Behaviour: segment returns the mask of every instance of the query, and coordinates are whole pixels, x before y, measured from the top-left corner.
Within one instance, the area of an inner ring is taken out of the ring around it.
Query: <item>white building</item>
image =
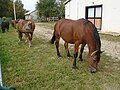
[[[95,24],[97,28],[103,32],[115,32],[120,33],[120,3],[119,5],[120,1],[118,0],[113,1],[115,0],[66,0],[65,3],[65,18],[70,19],[77,20],[75,19],[85,18],[91,21]]]
[[[39,17],[38,16],[38,12],[39,11],[35,10],[34,11],[26,13],[25,15],[25,19],[31,19],[36,21],[36,19],[37,21]]]

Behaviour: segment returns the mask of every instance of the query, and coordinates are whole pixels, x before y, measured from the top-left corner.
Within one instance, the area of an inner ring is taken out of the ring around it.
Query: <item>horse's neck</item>
[[[94,52],[95,51],[100,51],[100,43],[94,42],[90,42],[89,44],[88,42],[89,54],[90,54]]]
[[[90,38],[86,38],[90,41],[88,41],[89,43],[88,44],[90,54],[91,53],[97,50],[98,51],[100,51],[101,43],[99,35],[97,31],[95,30],[94,29],[93,34],[92,33]]]

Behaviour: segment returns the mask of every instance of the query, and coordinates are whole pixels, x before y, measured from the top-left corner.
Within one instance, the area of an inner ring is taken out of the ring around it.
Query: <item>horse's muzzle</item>
[[[91,73],[96,73],[97,69],[92,67],[89,68],[89,69]]]

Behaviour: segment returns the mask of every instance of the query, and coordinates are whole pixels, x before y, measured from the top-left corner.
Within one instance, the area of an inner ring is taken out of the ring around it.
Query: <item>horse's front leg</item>
[[[84,48],[86,44],[87,43],[83,43],[81,46],[80,51],[79,61],[83,61],[82,56],[83,50],[84,52]]]
[[[22,41],[22,33],[18,31],[18,34],[19,42]]]
[[[72,57],[70,54],[68,47],[68,43],[66,41],[64,44],[65,49],[67,53],[68,58],[69,57]]]
[[[76,69],[77,69],[76,63],[76,59],[78,55],[78,50],[80,43],[79,42],[75,42],[74,51],[74,58],[73,67],[71,68]]]
[[[29,40],[29,33],[25,33],[25,42],[26,44]]]
[[[33,33],[29,33],[29,47],[33,46],[32,45],[32,43]]]
[[[32,45],[32,39],[33,33],[26,33],[26,43],[28,39],[29,43],[29,47],[33,46]]]
[[[59,50],[59,39],[61,38],[56,38],[56,42],[55,42],[57,53],[58,56],[61,57]]]

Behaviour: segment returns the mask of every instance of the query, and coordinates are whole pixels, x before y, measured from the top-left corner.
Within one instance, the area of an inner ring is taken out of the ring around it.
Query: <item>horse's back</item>
[[[56,23],[55,28],[56,33],[60,35],[63,39],[64,40],[67,42],[71,43],[75,43],[74,42],[79,40],[81,42],[86,42],[90,39],[87,38],[91,37],[94,38],[95,34],[98,38],[99,37],[98,34],[97,30],[94,24],[88,20],[84,19],[73,20],[67,19],[62,19],[60,20]]]
[[[83,28],[82,21],[85,21],[83,19],[79,20],[74,20],[66,19],[62,19],[58,21],[55,26],[55,31],[62,37],[64,41],[71,43],[73,43],[79,39],[82,39],[83,33],[85,31],[81,31],[83,30],[82,26]]]
[[[70,37],[74,35],[73,34],[72,27],[74,26],[72,26],[74,22],[73,20],[67,19],[60,19],[55,25],[54,29],[55,31],[56,36],[60,35],[58,36],[62,37],[63,40],[70,43],[74,43],[73,37]]]
[[[78,31],[78,32],[86,27],[88,23],[90,23],[88,20],[84,19],[73,20],[69,19],[62,19],[58,21],[55,26],[55,29],[59,29],[61,31],[67,31],[65,30],[70,31],[74,29],[74,31]]]
[[[31,32],[33,32],[35,28],[35,24],[33,20],[24,20],[20,19],[18,22],[18,31],[23,32],[29,32],[29,31],[24,31],[23,29],[28,22],[32,23],[32,29],[30,31]]]

